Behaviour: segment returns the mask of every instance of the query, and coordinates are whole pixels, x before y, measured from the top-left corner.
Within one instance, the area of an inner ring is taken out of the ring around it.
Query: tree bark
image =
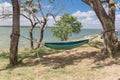
[[[47,22],[47,19],[45,17],[44,20],[42,27],[40,31],[40,37],[39,42],[36,48],[39,48],[41,44],[40,43],[42,42],[44,34],[44,30]]]
[[[103,29],[103,34],[105,47],[104,47],[106,51],[105,52],[109,53],[109,56],[112,57],[112,56],[116,51],[115,46],[118,41],[118,40],[115,34],[115,5],[114,0],[108,0],[109,8],[109,12],[108,13],[110,14],[107,14],[102,5],[100,1],[101,0],[83,0],[85,3],[92,7],[100,21],[102,25]]]
[[[29,32],[30,38],[30,43],[31,49],[34,49],[34,44],[33,39],[34,41],[33,36],[33,30],[35,27],[37,23],[32,24],[31,22],[32,25],[31,28]]]
[[[14,65],[18,64],[18,45],[19,41],[20,29],[20,18],[19,14],[20,16],[20,11],[19,4],[18,0],[12,0],[13,12],[13,22],[12,26],[13,24],[12,29],[11,39],[10,46],[10,54],[9,61],[10,59],[10,64],[14,66]]]
[[[33,28],[32,26],[29,32],[30,38],[30,48],[33,49],[34,49],[33,38],[33,32],[32,34],[33,30]]]

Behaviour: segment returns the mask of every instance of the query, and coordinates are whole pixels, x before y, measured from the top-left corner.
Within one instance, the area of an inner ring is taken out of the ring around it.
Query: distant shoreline
[[[30,26],[19,26],[22,28],[30,28]],[[13,27],[11,26],[0,26],[1,27]],[[39,28],[39,26],[35,27],[38,28]]]
[[[84,29],[92,29],[95,30],[93,29],[101,30],[103,29],[97,28],[81,28]],[[30,28],[30,26],[19,26],[22,28]],[[1,27],[12,27],[10,26],[6,25],[8,26],[0,26]],[[36,26],[36,28],[39,28],[39,26]],[[46,28],[50,28],[52,27],[48,27]]]

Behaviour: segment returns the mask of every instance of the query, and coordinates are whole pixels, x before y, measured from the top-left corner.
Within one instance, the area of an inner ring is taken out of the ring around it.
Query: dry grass
[[[21,62],[23,63],[18,65],[18,66],[11,68],[4,68],[7,66],[8,62],[8,56],[6,55],[1,54],[0,61],[1,62],[0,67],[0,80],[120,80],[120,55],[119,53],[115,55],[113,59],[111,59],[103,55],[101,55],[101,50],[100,52],[101,46],[101,44],[97,45],[94,45],[97,43],[92,42],[94,43],[87,45],[89,44],[71,50],[63,51],[57,51],[49,50],[46,52],[43,50],[39,57],[36,56],[34,52],[27,52],[27,55],[25,52],[22,54],[26,55],[22,58]],[[43,54],[46,53],[48,54]],[[28,54],[29,53],[31,54]]]

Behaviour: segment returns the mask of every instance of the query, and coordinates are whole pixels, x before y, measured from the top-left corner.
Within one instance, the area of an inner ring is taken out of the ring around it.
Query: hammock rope
[[[31,39],[22,35],[19,36],[28,40],[31,40]],[[34,39],[32,39],[33,42],[37,43],[37,44],[42,44]],[[42,43],[43,44],[43,43]]]
[[[96,38],[100,35],[102,35],[102,33],[99,34],[95,36],[88,40],[90,41],[94,40]]]
[[[95,36],[88,40],[90,40],[91,41],[96,38],[100,35],[103,35],[108,32],[114,31],[116,29],[112,29],[110,30],[104,31],[99,34]],[[30,38],[24,36],[19,34],[19,36],[28,40],[31,40]],[[42,44],[34,39],[32,41],[36,43],[40,44]]]
[[[83,37],[84,40],[80,40],[82,39],[76,41],[72,41],[62,42],[45,42],[47,43],[38,42],[37,40],[33,39],[32,40],[34,42],[38,44],[41,44],[41,46],[44,46],[55,49],[65,49],[65,50],[74,48],[78,47],[82,45],[90,42],[96,38],[101,35],[101,37],[102,35],[104,39],[106,33],[113,31],[115,31],[115,29],[111,29],[111,30],[104,31],[99,34],[97,34],[93,36],[92,36],[89,38],[84,39]],[[31,39],[22,35],[19,35],[19,36],[28,40],[31,40]]]
[[[96,38],[100,35],[104,33],[101,33],[95,36],[88,40],[91,41]],[[32,41],[38,44],[40,44],[44,45],[44,43],[41,43],[37,41],[34,39]],[[32,40],[31,39],[22,35],[19,36],[28,40]]]
[[[100,35],[104,35],[103,36],[107,33],[110,32],[115,31],[115,29],[111,29],[111,30],[104,31],[90,39],[89,40],[91,41],[96,38]]]

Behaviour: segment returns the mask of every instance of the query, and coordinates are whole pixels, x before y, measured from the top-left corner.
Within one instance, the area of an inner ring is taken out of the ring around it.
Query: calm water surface
[[[10,35],[12,31],[11,27],[0,27],[0,50],[5,50],[3,49],[9,50],[10,42]],[[69,37],[69,40],[72,40],[79,39],[85,36],[96,34],[100,34],[101,32],[101,30],[99,29],[82,29],[80,33],[74,34],[73,33],[71,37]],[[46,28],[45,32],[44,33],[44,37],[43,42],[48,42],[61,41],[52,35],[54,34],[51,32],[51,28]],[[29,46],[29,40],[26,39],[22,37],[20,37],[19,48],[29,48],[30,44]],[[21,35],[25,36],[25,37],[29,38],[29,29],[31,28],[23,28],[19,29],[21,30]],[[34,39],[39,39],[39,32],[40,34],[39,28],[37,28],[33,31],[34,35]]]

